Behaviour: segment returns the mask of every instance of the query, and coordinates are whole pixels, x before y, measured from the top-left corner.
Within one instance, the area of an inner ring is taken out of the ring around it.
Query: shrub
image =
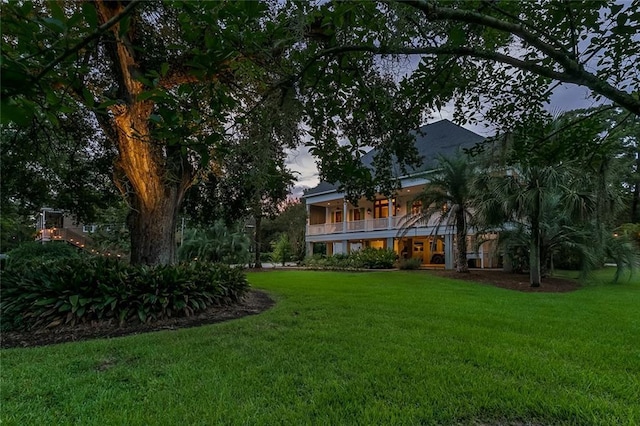
[[[293,250],[287,234],[283,232],[278,239],[278,240],[272,243],[272,250],[271,258],[272,262],[277,263],[281,263],[284,267],[286,262],[292,259]]]
[[[53,261],[38,267],[10,267],[0,273],[2,284],[0,291],[1,322],[4,329],[50,328],[62,325],[101,320],[117,321],[120,325],[127,322],[147,322],[175,316],[189,316],[212,305],[228,304],[240,300],[248,286],[243,270],[226,265],[197,262],[187,264],[152,267],[130,265],[117,260],[96,257],[71,260]]]
[[[327,262],[327,257],[322,254],[317,253],[319,254],[314,254],[310,256],[307,256],[302,263],[302,265],[307,267],[314,268],[322,268],[326,266]]]
[[[246,264],[249,260],[250,255],[249,251],[250,243],[249,238],[237,228],[229,228],[221,221],[217,221],[211,227],[204,229],[190,229],[185,232],[185,238],[183,243],[178,250],[178,256],[181,261],[189,261],[196,259],[203,261],[218,263],[218,262],[230,264]]]
[[[41,263],[61,259],[79,259],[85,255],[79,249],[61,241],[48,242],[44,244],[39,242],[31,241],[22,244],[8,253],[8,260],[7,265],[14,265],[37,262]]]
[[[396,259],[396,255],[392,250],[384,249],[367,248],[348,254],[337,254],[327,257],[317,254],[306,258],[303,264],[308,267],[322,269],[387,269],[392,268]]]
[[[568,247],[561,247],[558,253],[554,254],[553,259],[553,264],[554,268],[570,270],[580,270],[582,267],[582,257],[580,251],[574,248]]]
[[[389,269],[393,267],[397,256],[393,250],[387,249],[365,248],[351,254],[354,259],[354,264],[360,265],[358,267],[369,269]]]
[[[409,258],[407,259],[401,259],[398,264],[399,269],[404,270],[416,270],[420,268],[422,262],[420,258]]]
[[[261,252],[260,255],[260,261],[263,263],[272,261],[272,253],[268,252]]]

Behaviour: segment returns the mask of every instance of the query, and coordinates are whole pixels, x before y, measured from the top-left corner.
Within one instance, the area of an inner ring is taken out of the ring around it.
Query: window
[[[361,213],[360,209],[354,209],[353,212],[353,221],[357,221],[362,220]]]
[[[389,205],[389,199],[379,199],[374,202],[374,218],[384,218],[388,217]],[[395,208],[393,213],[394,217],[397,213],[399,209]],[[395,198],[391,200],[395,207],[396,202]]]
[[[411,213],[415,215],[421,213],[422,209],[422,202],[420,201],[416,201],[412,203],[411,208]]]
[[[342,222],[343,220],[342,210],[338,210],[334,212],[334,223]]]
[[[96,231],[96,225],[83,225],[82,232],[85,233],[92,233]]]

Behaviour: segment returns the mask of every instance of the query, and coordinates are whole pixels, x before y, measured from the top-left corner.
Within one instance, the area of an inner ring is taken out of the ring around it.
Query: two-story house
[[[413,170],[407,176],[398,176],[401,189],[391,197],[378,196],[372,201],[362,198],[356,206],[347,202],[342,192],[338,191],[338,186],[324,181],[317,186],[306,191],[303,196],[306,204],[308,220],[306,234],[307,253],[311,254],[315,244],[325,244],[327,255],[346,253],[368,247],[393,249],[400,258],[420,258],[424,266],[452,269],[454,265],[454,244],[455,226],[440,227],[436,233],[436,220],[400,232],[409,215],[418,214],[422,206],[413,200],[429,182],[429,176],[437,166],[436,158],[440,154],[446,156],[455,155],[459,149],[470,148],[483,141],[483,137],[445,119],[422,127],[417,132],[415,145],[423,161],[422,166]],[[468,238],[468,257],[473,267],[494,267],[498,264],[490,243],[484,243],[477,252],[473,243],[474,235]],[[363,164],[371,164],[375,150],[362,157]]]

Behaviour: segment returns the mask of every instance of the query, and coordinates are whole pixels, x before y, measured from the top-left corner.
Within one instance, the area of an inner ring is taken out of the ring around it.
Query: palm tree
[[[472,209],[473,202],[472,187],[476,171],[468,157],[460,153],[452,157],[445,157],[441,155],[437,158],[438,167],[432,176],[429,183],[422,192],[415,200],[421,202],[422,210],[416,215],[407,215],[402,223],[399,236],[404,237],[410,229],[420,224],[426,224],[436,217],[436,224],[432,234],[437,235],[439,230],[442,226],[449,227],[455,227],[456,253],[455,267],[457,272],[468,272],[466,245],[466,239],[470,223],[473,218]]]
[[[566,186],[562,187],[555,187],[547,183],[546,187],[539,186],[535,190],[541,201],[541,207],[537,213],[534,209],[534,204],[525,202],[518,203],[516,194],[534,190],[523,187],[510,193],[489,190],[487,198],[493,198],[494,210],[497,203],[503,210],[496,217],[502,217],[502,225],[492,227],[501,229],[497,245],[505,252],[510,254],[514,270],[521,272],[525,269],[530,269],[533,287],[553,269],[554,256],[565,249],[580,255],[583,259],[591,255],[591,247],[594,243],[591,233],[585,228],[589,205],[593,207],[593,200],[590,193],[577,194]],[[486,207],[478,203],[478,219],[487,222],[483,214]],[[526,195],[519,200],[527,200]],[[536,280],[538,273],[541,279]]]
[[[514,127],[513,131],[494,140],[498,152],[486,152],[486,170],[476,179],[475,192],[479,194],[476,215],[477,221],[485,226],[502,228],[502,241],[509,244],[526,237],[528,244],[531,286],[540,286],[541,265],[551,259],[554,252],[569,247],[580,254],[583,271],[599,265],[605,256],[620,258],[620,264],[634,266],[633,255],[622,241],[611,238],[617,215],[621,206],[623,187],[618,168],[624,165],[620,163],[621,149],[625,142],[619,137],[628,133],[617,129],[625,120],[605,126],[600,118],[580,110],[555,117],[550,116]]]
[[[549,239],[552,233],[556,233],[554,245],[561,241],[568,241],[570,234],[568,227],[561,227],[560,219],[578,224],[590,218],[595,208],[594,196],[585,180],[585,176],[577,171],[569,162],[551,165],[529,164],[512,164],[507,172],[503,169],[501,173],[486,172],[476,182],[476,190],[483,195],[477,204],[477,219],[486,226],[501,227],[507,236],[525,233],[529,238],[529,259],[530,283],[532,287],[539,287],[541,282],[541,267],[543,260],[543,248],[551,248],[551,244],[544,244],[545,236]]]

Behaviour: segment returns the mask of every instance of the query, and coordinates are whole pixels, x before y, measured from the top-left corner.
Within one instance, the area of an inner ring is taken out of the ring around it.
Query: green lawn
[[[515,424],[519,422],[539,424],[640,425],[640,279],[604,285],[608,271],[593,277],[593,284],[573,293],[553,294],[516,292],[432,276],[424,272],[388,272],[354,273],[285,271],[248,274],[252,285],[270,292],[278,305],[261,315],[204,327],[39,348],[1,351],[1,419],[4,424],[119,424],[292,424]]]

